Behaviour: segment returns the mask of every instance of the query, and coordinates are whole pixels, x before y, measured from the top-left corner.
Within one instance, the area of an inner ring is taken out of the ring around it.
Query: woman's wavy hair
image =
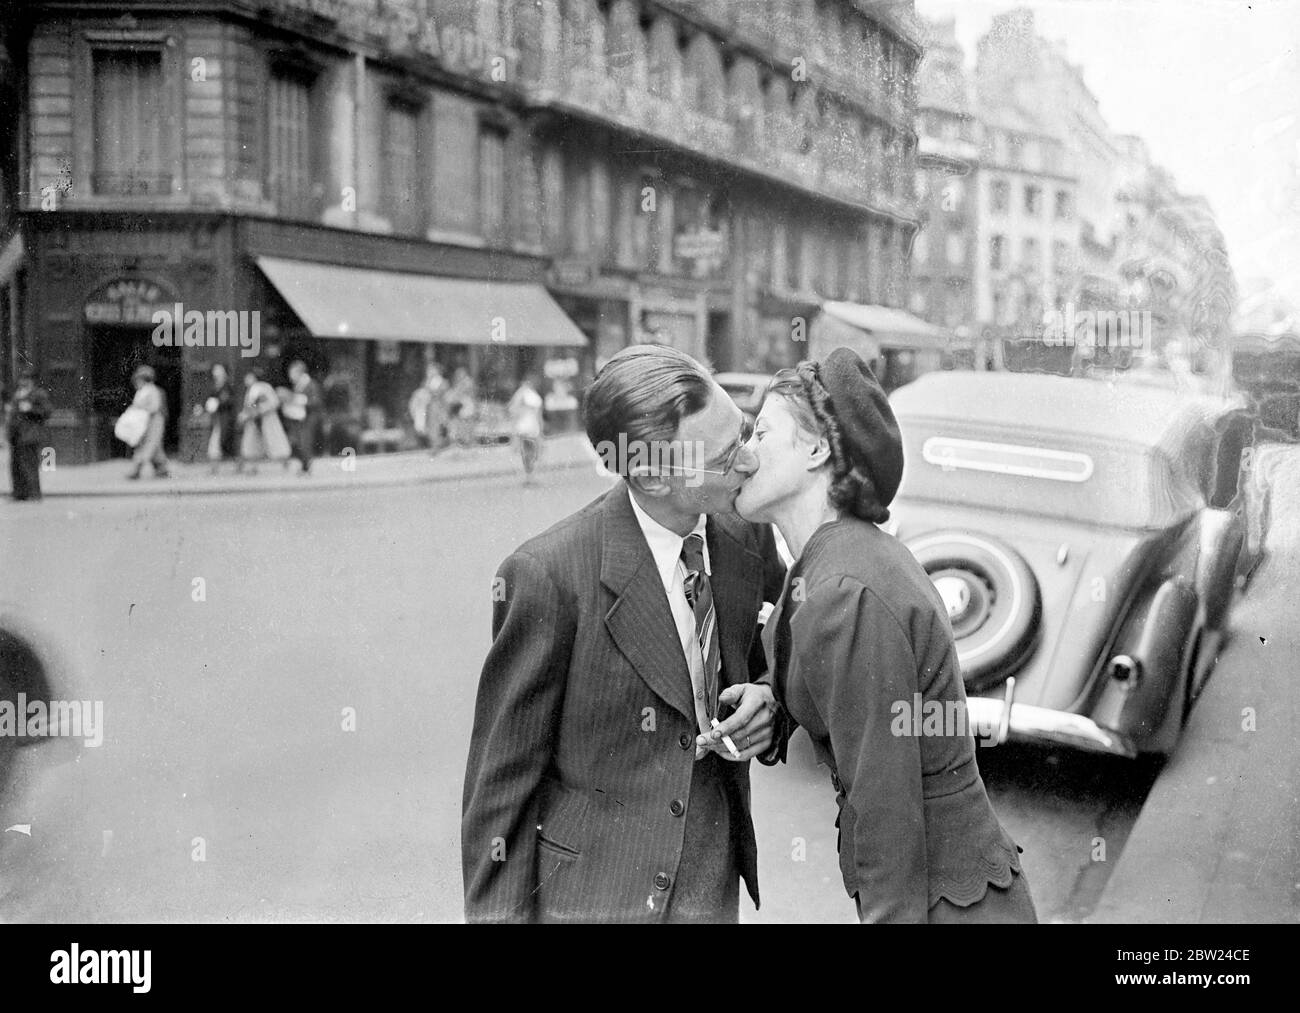
[[[846,448],[842,429],[831,396],[821,381],[818,365],[815,361],[802,361],[796,367],[779,370],[767,390],[763,399],[775,395],[785,400],[800,428],[813,438],[825,437],[830,450],[831,483],[828,493],[829,502],[838,509],[867,522],[881,524],[889,520],[890,512],[880,501],[870,474],[852,460]]]

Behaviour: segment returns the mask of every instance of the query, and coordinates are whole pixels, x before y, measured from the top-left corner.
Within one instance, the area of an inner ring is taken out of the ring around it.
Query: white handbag
[[[145,409],[131,405],[117,420],[114,427],[114,436],[127,445],[134,448],[141,442],[148,426],[149,414]]]

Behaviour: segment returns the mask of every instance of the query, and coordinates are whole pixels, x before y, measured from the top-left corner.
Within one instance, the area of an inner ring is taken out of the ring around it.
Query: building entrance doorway
[[[177,347],[156,347],[151,340],[151,327],[92,326],[89,330],[91,410],[96,419],[97,444],[93,449],[95,459],[131,456],[131,449],[113,437],[114,421],[130,404],[135,392],[130,378],[139,365],[149,365],[154,369],[157,383],[164,393],[167,414],[164,433],[164,448],[168,454],[175,454],[179,444],[179,424],[182,411],[182,349]]]

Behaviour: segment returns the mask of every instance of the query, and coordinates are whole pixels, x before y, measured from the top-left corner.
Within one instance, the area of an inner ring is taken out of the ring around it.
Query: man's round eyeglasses
[[[721,464],[721,470],[688,466],[670,465],[663,466],[669,470],[711,474],[724,476],[730,473],[738,456],[753,435],[754,427],[752,422],[746,419],[742,425],[737,443],[729,450],[725,459]]]

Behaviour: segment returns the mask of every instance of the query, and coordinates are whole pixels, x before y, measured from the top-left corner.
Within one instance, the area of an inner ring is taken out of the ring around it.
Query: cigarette
[[[731,738],[724,734],[721,739],[734,758],[740,759],[740,754]],[[716,717],[711,719],[712,727],[716,729],[720,726],[720,722]]]

